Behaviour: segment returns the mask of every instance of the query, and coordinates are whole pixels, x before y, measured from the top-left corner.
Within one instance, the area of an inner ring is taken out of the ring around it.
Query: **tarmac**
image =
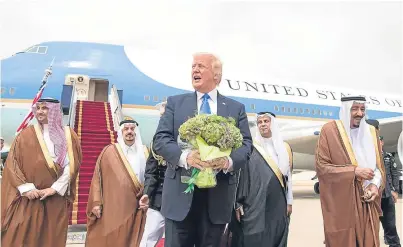
[[[314,171],[304,171],[302,172],[298,172],[293,175],[293,193],[294,195],[293,210],[291,218],[288,247],[322,247],[326,246],[323,244],[324,236],[322,213],[320,204],[319,195],[315,194],[313,188],[315,181],[310,180],[314,175]],[[399,237],[403,237],[402,226],[402,200],[401,195],[396,205],[396,220]],[[381,225],[380,233],[381,247],[388,246],[383,243],[383,230]],[[67,244],[67,247],[84,247],[84,244]]]

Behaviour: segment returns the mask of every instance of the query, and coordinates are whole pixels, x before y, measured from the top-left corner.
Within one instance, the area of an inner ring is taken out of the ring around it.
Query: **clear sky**
[[[48,41],[85,41],[118,44],[142,47],[146,49],[173,52],[190,53],[201,50],[217,52],[225,63],[238,68],[238,76],[242,79],[271,77],[296,83],[309,83],[368,90],[389,94],[402,94],[402,20],[402,2],[340,2],[309,2],[297,1],[292,3],[255,1],[182,1],[84,0],[0,0],[0,58],[4,58],[37,43]]]

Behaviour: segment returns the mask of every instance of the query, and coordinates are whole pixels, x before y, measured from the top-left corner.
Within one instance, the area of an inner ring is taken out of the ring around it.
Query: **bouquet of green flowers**
[[[198,115],[189,119],[179,127],[179,131],[180,139],[188,143],[193,150],[199,150],[201,161],[209,161],[223,157],[229,157],[233,149],[236,149],[242,146],[243,137],[236,125],[234,118],[227,118],[215,115]],[[201,171],[198,169],[193,167],[192,174],[189,180],[187,181],[188,187],[185,191],[185,194],[194,191],[194,185],[200,188],[210,188],[215,187],[217,183],[215,178],[216,172],[211,168],[206,168]]]

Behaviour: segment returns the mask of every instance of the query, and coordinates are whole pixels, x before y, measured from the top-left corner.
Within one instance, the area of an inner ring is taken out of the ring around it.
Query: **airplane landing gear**
[[[319,188],[319,182],[316,182],[314,186],[314,190],[316,194],[319,194],[320,193]]]

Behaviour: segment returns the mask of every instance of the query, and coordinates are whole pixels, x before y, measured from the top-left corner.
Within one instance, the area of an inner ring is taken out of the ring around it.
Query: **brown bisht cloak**
[[[380,205],[382,191],[384,187],[385,175],[383,168],[383,163],[379,141],[378,134],[372,126],[370,126],[373,137],[374,145],[376,144],[377,158],[377,168],[381,171],[382,177],[382,184],[379,190],[379,196],[374,202],[370,203],[365,202],[362,197],[364,193],[362,185],[362,181],[355,177],[355,170],[357,163],[346,133],[340,120],[330,122],[324,125],[321,131],[316,152],[316,169],[318,176],[320,188],[320,198],[324,223],[325,241],[327,247],[374,247],[380,245],[379,236],[379,217],[382,213]]]
[[[143,234],[146,217],[146,210],[139,210],[139,199],[142,197],[143,187],[140,183],[123,153],[118,143],[114,143],[105,147],[98,158],[90,189],[89,199],[87,207],[87,226],[86,247],[109,247],[111,246],[138,247]],[[101,206],[102,210],[101,216],[98,220],[91,210],[96,206]]]
[[[80,142],[75,132],[70,127],[65,127],[65,131],[68,149],[68,156],[70,163],[70,184],[64,196],[60,196],[58,193],[48,197],[42,201],[38,199],[30,200],[26,197],[21,196],[17,188],[19,186],[26,183],[33,183],[38,190],[49,188],[63,172],[58,165],[53,162],[45,143],[39,125],[27,127],[16,137],[12,145],[6,162],[4,174],[2,181],[1,206],[1,227],[2,234],[1,238],[2,246],[56,247],[65,247],[66,245],[68,222],[69,215],[68,210],[72,204],[75,197],[76,187],[76,179],[82,156]]]

